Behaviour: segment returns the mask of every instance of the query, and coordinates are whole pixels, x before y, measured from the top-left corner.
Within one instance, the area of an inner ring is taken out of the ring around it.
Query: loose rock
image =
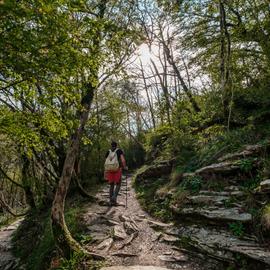
[[[183,256],[172,256],[166,255],[162,255],[157,257],[159,258],[159,259],[163,261],[170,262],[183,262],[187,261],[187,257]]]
[[[114,238],[120,240],[122,240],[126,239],[127,235],[124,229],[121,225],[117,225],[115,226],[114,227]]]

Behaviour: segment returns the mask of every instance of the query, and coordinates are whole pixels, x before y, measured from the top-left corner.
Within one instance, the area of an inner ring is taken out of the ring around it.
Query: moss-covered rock
[[[156,163],[155,163],[152,165],[147,165],[143,166],[140,170],[138,170],[134,178],[135,180],[135,184],[146,184],[152,181],[152,179],[159,178],[163,176],[169,176],[172,170],[173,162],[172,160],[167,160],[169,161],[163,161]]]

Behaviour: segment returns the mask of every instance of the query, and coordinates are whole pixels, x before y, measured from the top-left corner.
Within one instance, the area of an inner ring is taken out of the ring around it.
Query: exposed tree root
[[[73,178],[78,188],[78,190],[81,196],[82,196],[89,199],[92,202],[96,202],[98,199],[95,197],[89,194],[82,186],[80,180],[78,176],[76,176]]]

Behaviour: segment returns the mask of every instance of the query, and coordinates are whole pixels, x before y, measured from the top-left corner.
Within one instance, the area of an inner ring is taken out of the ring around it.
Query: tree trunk
[[[153,107],[151,102],[149,93],[148,89],[148,85],[147,85],[145,76],[142,63],[140,60],[141,72],[142,76],[145,90],[146,92],[147,100],[149,108],[150,114],[151,114],[151,118],[154,130],[156,128],[156,124],[155,119]]]
[[[229,131],[230,124],[232,100],[232,86],[230,70],[231,54],[231,42],[230,35],[227,28],[226,19],[226,12],[224,6],[224,1],[220,0],[219,4],[220,14],[220,28],[221,42],[220,47],[221,45],[220,58],[220,77],[221,91],[223,98],[223,107],[224,119],[227,119],[227,127]]]
[[[223,110],[225,118],[226,120],[227,110],[228,106],[227,101],[224,94],[225,90],[224,92],[226,82],[225,73],[226,68],[225,65],[225,53],[226,55],[225,48],[225,28],[224,7],[222,1],[219,2],[220,18],[220,86],[221,92],[223,96]]]
[[[171,105],[170,103],[168,89],[164,82],[162,78],[154,61],[152,59],[151,62],[153,66],[157,76],[159,79],[160,84],[163,91],[163,93],[165,100],[165,106],[168,124],[171,125],[171,116],[170,118]],[[165,75],[166,77],[166,74]]]
[[[62,253],[64,257],[69,258],[72,253],[75,252],[81,251],[89,255],[71,235],[65,223],[64,212],[65,200],[72,176],[75,161],[78,156],[81,138],[89,115],[90,109],[94,96],[94,92],[98,84],[98,72],[99,66],[97,61],[97,65],[91,70],[90,70],[92,81],[85,85],[86,93],[81,102],[82,108],[80,115],[80,123],[78,128],[75,132],[71,139],[71,141],[67,151],[62,173],[60,179],[56,192],[52,207],[51,217],[52,223],[52,229],[56,245]],[[100,48],[100,42],[102,38],[101,28],[97,33],[96,39],[93,42],[93,54],[98,56]],[[104,16],[107,2],[107,0],[101,0],[97,5],[98,11],[97,18],[102,20]]]
[[[167,57],[167,59],[169,63],[172,67],[177,77],[180,82],[182,87],[190,102],[195,112],[200,112],[201,110],[193,96],[192,93],[186,84],[180,73],[180,72],[171,54],[170,50],[167,45],[164,41],[162,41],[164,46],[164,51]]]
[[[98,161],[98,178],[99,182],[102,182],[103,177],[102,170],[102,165],[101,150],[100,133],[101,135],[100,116],[99,106],[98,97],[98,93],[96,90],[96,97],[95,95],[96,104],[96,108],[97,126],[97,143]],[[79,184],[78,187],[80,188]],[[79,182],[79,177],[78,180]]]
[[[30,162],[26,155],[23,155],[22,158],[23,163],[22,172],[22,183],[24,188],[26,199],[27,204],[32,208],[30,209],[35,209],[36,207],[34,196],[34,195],[31,188],[30,177],[28,173],[28,172],[30,168]]]
[[[88,92],[82,101],[83,109],[80,116],[80,124],[74,135],[72,137],[70,145],[67,151],[66,158],[64,164],[62,173],[56,192],[52,207],[51,217],[52,221],[52,228],[55,241],[57,246],[60,250],[65,258],[69,258],[73,251],[78,252],[84,250],[75,239],[73,239],[66,225],[64,215],[64,210],[65,200],[70,183],[72,175],[75,162],[79,152],[79,147],[84,128],[89,116],[90,108],[93,99],[94,89],[91,83],[87,86],[89,87]]]

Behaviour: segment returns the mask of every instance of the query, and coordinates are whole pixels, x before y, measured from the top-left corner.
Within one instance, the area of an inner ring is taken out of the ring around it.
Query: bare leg
[[[114,183],[110,183],[110,188],[109,193],[110,203],[111,205],[114,201]]]
[[[114,197],[114,202],[116,205],[117,199],[117,197],[120,190],[121,185],[121,181],[120,183],[116,184],[116,188],[115,189],[113,199]]]

